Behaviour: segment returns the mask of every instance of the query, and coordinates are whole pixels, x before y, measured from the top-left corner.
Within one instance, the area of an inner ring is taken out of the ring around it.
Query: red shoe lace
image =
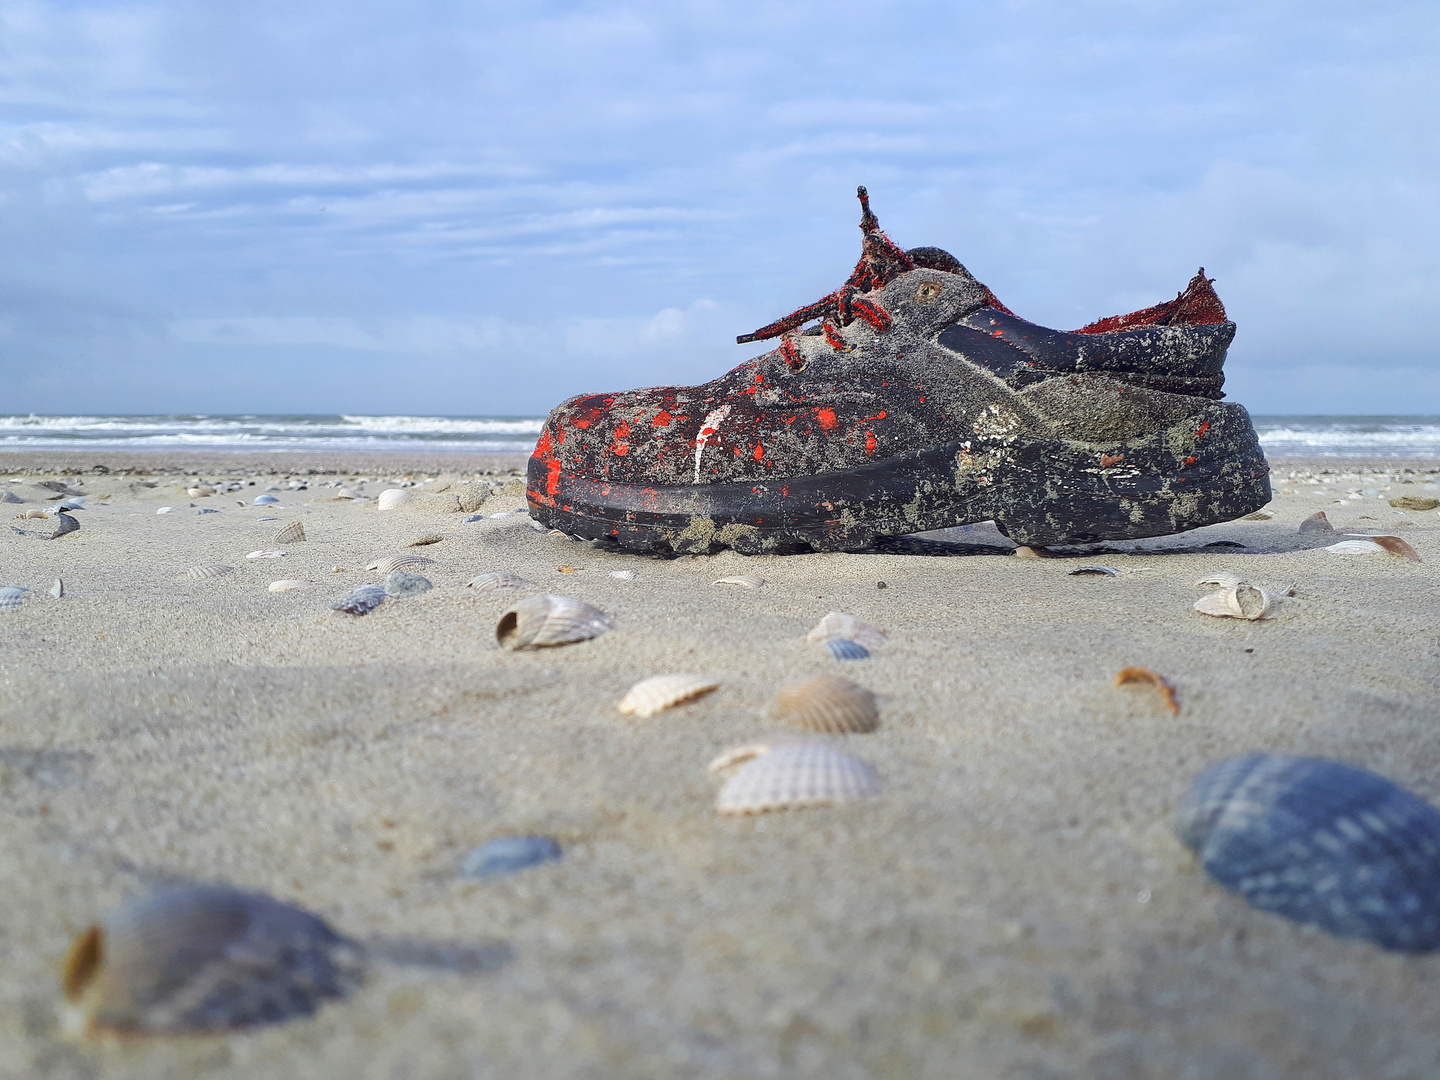
[[[903,273],[915,269],[915,262],[879,229],[878,221],[871,211],[866,187],[859,186],[856,193],[862,207],[862,254],[853,272],[841,287],[827,296],[749,334],[738,336],[737,343],[760,341],[784,335],[779,349],[791,368],[801,364],[798,352],[789,334],[817,317],[823,320],[821,332],[827,342],[838,351],[849,352],[855,347],[845,343],[838,329],[860,318],[880,333],[888,330],[892,322],[891,316],[877,303],[860,295],[882,287]]]

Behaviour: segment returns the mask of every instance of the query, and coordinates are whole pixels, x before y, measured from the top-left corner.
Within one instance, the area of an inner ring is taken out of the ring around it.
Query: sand
[[[466,523],[424,495],[394,512],[335,498],[337,481],[370,497],[406,476],[424,493],[513,460],[179,455],[89,454],[0,457],[0,488],[43,506],[43,478],[69,480],[90,498],[79,532],[58,540],[0,537],[0,583],[34,589],[22,610],[0,612],[0,880],[0,1078],[778,1077],[1217,1078],[1420,1078],[1440,1075],[1440,958],[1396,956],[1259,913],[1214,885],[1170,833],[1169,813],[1197,770],[1225,756],[1261,748],[1324,755],[1367,766],[1440,803],[1440,512],[1394,512],[1387,498],[1434,492],[1437,462],[1275,462],[1274,517],[1056,558],[831,555],[641,559],[538,533],[523,514]],[[475,946],[494,959],[483,971],[377,961],[361,991],[310,1019],[222,1036],[97,1044],[61,1035],[57,970],[70,939],[102,909],[175,879],[226,882],[304,906],[360,941]],[[724,747],[777,728],[768,712],[781,682],[818,670],[846,674],[880,696],[881,730],[845,742],[883,775],[887,794],[873,802],[740,819],[717,817],[707,762]],[[531,654],[498,650],[493,626],[514,597],[465,588],[474,574],[507,569],[612,613],[618,629],[589,643]],[[328,605],[355,585],[380,580],[365,563],[404,550],[432,557],[433,591],[351,619]],[[1296,590],[1276,620],[1248,624],[1194,614],[1195,581],[1213,570]],[[457,868],[477,844],[517,832],[555,836],[564,858],[505,877],[466,881]],[[718,677],[716,693],[646,720],[620,716],[615,704],[639,678],[680,670]],[[891,635],[870,661],[839,665],[803,636],[829,610],[853,612]],[[1401,534],[1425,560],[1329,554],[1295,528],[1318,508],[1342,531]],[[1172,679],[1183,709],[1172,717],[1151,689],[1110,685],[1116,671],[1138,663]],[[293,519],[310,537],[279,560],[246,560]],[[199,499],[182,491],[196,476],[247,486]],[[485,515],[523,506],[514,483],[484,503]],[[223,579],[191,581],[185,568],[213,562],[237,567]],[[769,580],[759,591],[710,583],[738,572]],[[1127,571],[1116,577],[1069,576],[1077,565],[1099,562]],[[271,595],[277,578],[313,579],[316,587]],[[984,525],[947,539],[1005,544]],[[249,505],[272,484],[282,509]],[[401,546],[424,532],[446,537],[421,549]]]

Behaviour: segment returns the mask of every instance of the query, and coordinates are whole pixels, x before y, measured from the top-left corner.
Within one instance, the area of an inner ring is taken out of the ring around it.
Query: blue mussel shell
[[[1220,762],[1199,774],[1177,808],[1174,821],[1177,836],[1196,853],[1208,873],[1256,907],[1323,928],[1338,936],[1363,938],[1397,952],[1427,952],[1440,948],[1440,811],[1422,799],[1374,773],[1323,759],[1259,753]]]

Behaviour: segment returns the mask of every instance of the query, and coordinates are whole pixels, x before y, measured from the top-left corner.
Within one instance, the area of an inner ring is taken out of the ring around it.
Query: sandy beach
[[[764,1077],[1235,1080],[1413,1080],[1440,1075],[1440,958],[1400,956],[1261,914],[1215,885],[1171,833],[1169,814],[1195,774],[1210,762],[1255,749],[1323,755],[1373,769],[1440,805],[1440,512],[1392,509],[1391,498],[1437,495],[1440,460],[1273,460],[1273,517],[1053,556],[848,554],[657,559],[617,554],[531,528],[514,457],[467,456],[63,452],[0,456],[6,518],[53,504],[58,483],[86,498],[79,531],[52,541],[4,530],[0,583],[32,590],[21,609],[0,612],[0,876],[9,888],[0,941],[0,1078],[728,1078]],[[434,947],[435,963],[377,958],[362,989],[307,1019],[220,1036],[101,1042],[62,1033],[58,971],[71,938],[108,907],[173,880],[227,883],[309,908],[356,941]],[[718,817],[708,761],[725,748],[780,729],[771,705],[786,680],[828,670],[877,693],[882,725],[843,748],[879,769],[885,794],[869,802],[744,818]],[[533,653],[500,650],[493,630],[517,595],[466,588],[485,571],[509,571],[609,612],[617,628],[592,642]],[[424,555],[433,590],[354,618],[329,609],[350,588],[384,579],[365,565],[400,552]],[[1197,580],[1216,571],[1293,592],[1276,618],[1253,623],[1196,614]],[[515,833],[555,837],[564,857],[505,877],[464,879],[459,864],[480,843]],[[615,708],[635,681],[671,671],[715,676],[715,693],[644,720]],[[868,661],[836,662],[804,635],[827,611],[851,612],[890,637]],[[1344,532],[1402,535],[1423,559],[1333,554],[1297,524],[1319,509]],[[1152,689],[1111,685],[1123,666],[1146,665],[1174,682],[1182,710],[1172,716]],[[465,482],[494,488],[475,522],[446,505]],[[983,524],[936,538],[955,545],[1014,546]],[[443,962],[449,947],[481,950],[482,971]],[[412,500],[382,513],[375,496],[403,485]],[[273,544],[278,528],[302,521],[305,543]],[[760,590],[711,583],[734,573],[766,579]],[[191,581],[188,567],[231,565],[225,577]],[[308,579],[314,586],[271,594],[275,579]],[[1117,576],[1070,575],[1099,562]]]

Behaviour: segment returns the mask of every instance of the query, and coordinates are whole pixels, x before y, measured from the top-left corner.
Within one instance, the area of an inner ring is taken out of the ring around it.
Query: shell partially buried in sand
[[[818,644],[834,639],[842,639],[852,641],[871,649],[884,645],[888,639],[882,631],[852,615],[840,612],[830,612],[808,633],[806,639],[809,643]]]
[[[534,582],[512,573],[495,571],[483,573],[474,577],[467,583],[467,587],[482,591],[520,590],[538,587]]]
[[[384,586],[374,585],[361,585],[330,605],[335,610],[357,616],[367,615],[387,599],[387,594]]]
[[[1338,936],[1364,938],[1392,951],[1427,952],[1440,948],[1440,810],[1378,775],[1333,761],[1279,754],[1257,753],[1221,762],[1199,774],[1174,813],[1175,832],[1219,884],[1240,894],[1251,905],[1303,923],[1312,923]]]
[[[233,573],[235,568],[224,564],[207,564],[190,568],[186,571],[187,577],[193,580],[209,580],[219,578]]]
[[[878,771],[871,765],[844,753],[827,739],[819,737],[782,737],[752,742],[723,753],[708,766],[713,773],[738,766],[717,794],[716,809],[720,814],[741,815],[825,806],[877,797],[882,789]]]
[[[620,702],[618,708],[620,713],[647,718],[675,705],[692,700],[716,689],[720,685],[717,680],[703,676],[691,674],[667,674],[652,677],[635,684]]]
[[[113,908],[74,940],[65,960],[61,983],[68,1006],[64,1024],[74,1034],[132,1036],[219,1032],[312,1015],[326,999],[344,998],[364,979],[364,950],[336,933],[319,917],[265,896],[222,887],[184,886],[167,889]]]
[[[266,591],[272,593],[278,593],[311,587],[314,583],[306,580],[296,579],[281,579],[270,583]]]
[[[411,498],[410,493],[403,489],[388,489],[381,492],[377,500],[377,508],[381,511],[387,511],[407,503]]]
[[[585,602],[567,597],[546,595],[527,598],[506,611],[501,617],[496,628],[496,639],[502,647],[512,650],[527,650],[571,644],[595,638],[614,628],[614,621],[609,615]]]
[[[11,610],[23,607],[29,589],[17,586],[0,587],[0,610]]]
[[[1314,513],[1301,522],[1297,531],[1301,534],[1317,533],[1322,534],[1332,534],[1334,529],[1323,509]]]
[[[1391,535],[1367,535],[1336,543],[1325,548],[1329,553],[1346,555],[1367,554],[1391,554],[1417,563],[1421,561],[1420,557],[1411,545],[1400,537]]]
[[[767,583],[765,579],[752,575],[733,575],[714,580],[713,585],[730,585],[739,586],[753,590],[762,589]]]
[[[290,523],[279,529],[271,541],[276,544],[286,544],[306,542],[306,536],[303,524],[298,520]]]
[[[399,570],[412,570],[419,567],[434,565],[435,560],[420,555],[396,555],[377,560],[367,565],[365,569],[369,571],[377,571],[386,574]]]
[[[777,695],[775,710],[776,717],[794,727],[809,731],[836,734],[867,733],[876,730],[879,724],[879,716],[875,696],[871,691],[846,679],[826,674],[820,674],[809,678],[792,681],[782,686]]]
[[[1158,690],[1167,708],[1173,713],[1178,715],[1180,707],[1174,686],[1167,679],[1150,669],[1142,666],[1128,666],[1119,671],[1113,681],[1113,685],[1120,686],[1139,683],[1151,686]]]

